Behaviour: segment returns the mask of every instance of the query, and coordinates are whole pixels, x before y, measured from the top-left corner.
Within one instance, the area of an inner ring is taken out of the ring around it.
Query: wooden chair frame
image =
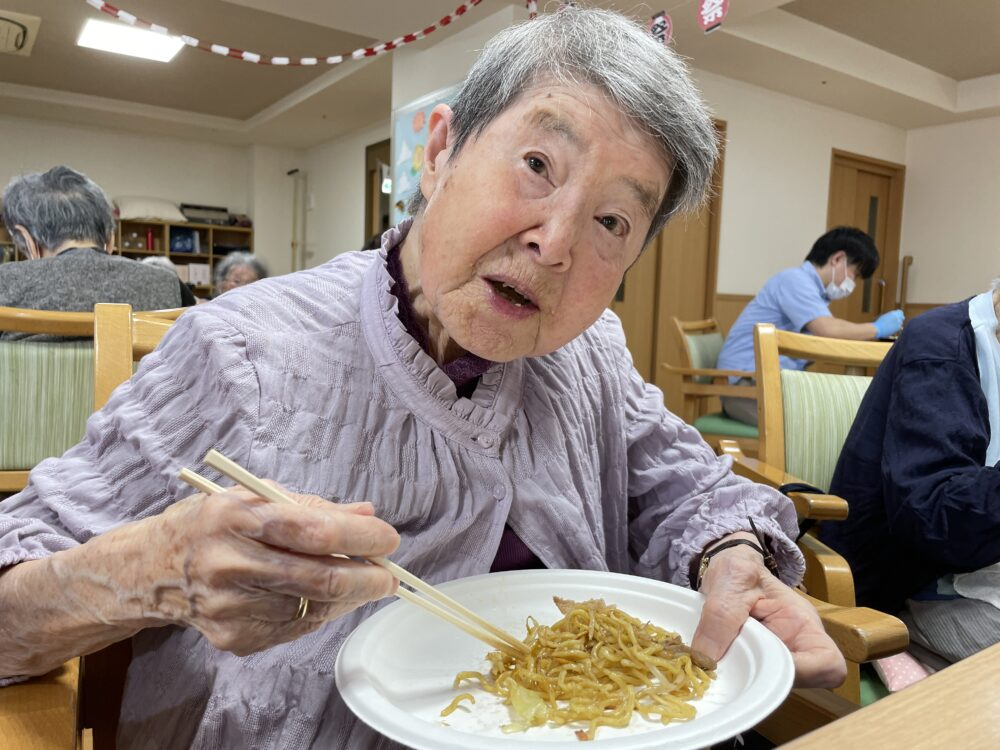
[[[93,338],[95,329],[95,313],[43,311],[0,306],[0,331],[4,331],[57,336]],[[0,493],[17,493],[25,488],[31,470],[1,470],[0,475]],[[187,308],[175,308],[135,313],[134,317],[140,321],[175,321]],[[103,404],[119,381],[113,381],[122,371],[119,367],[110,381],[99,388],[95,379],[95,410]],[[136,328],[140,337],[148,335],[149,329],[143,323]],[[139,351],[143,351],[143,343],[139,341]],[[99,368],[95,363],[95,375]],[[124,379],[130,377],[131,371]]]
[[[30,747],[49,750],[75,750],[79,747],[113,747],[126,670],[131,656],[131,642],[126,640],[83,658],[74,658],[49,674],[0,689],[0,737],[15,736],[32,739]],[[46,313],[0,308],[0,328],[9,320],[19,327],[6,328],[33,333],[55,333],[59,335],[94,335],[94,410],[103,406],[117,386],[132,377],[133,363],[154,349],[180,313],[164,316],[158,311],[132,314],[130,306],[118,304],[97,304],[94,313]],[[70,316],[57,331],[49,326],[57,316]]]
[[[757,324],[754,333],[758,410],[758,421],[760,433],[758,456],[763,462],[780,471],[785,471],[784,413],[781,386],[780,355],[845,366],[850,374],[860,374],[867,368],[878,367],[891,347],[891,343],[834,339],[778,330],[771,324]]]
[[[708,368],[693,367],[694,358],[687,336],[693,334],[707,334],[721,331],[715,318],[691,321],[683,321],[676,317],[671,317],[675,333],[686,361],[681,367],[662,362],[661,367],[667,372],[680,378],[682,399],[681,417],[691,425],[702,414],[707,400],[714,397],[729,397],[756,398],[757,389],[753,386],[742,386],[729,383],[729,377],[754,377],[754,372]],[[750,438],[734,438],[749,452],[757,451],[757,440]],[[731,437],[727,435],[705,435],[706,441],[716,447],[719,439]],[[698,378],[711,378],[710,383],[698,382]]]
[[[848,662],[848,679],[835,691],[796,690],[783,707],[757,728],[772,741],[783,743],[858,708],[860,701],[860,664],[897,653],[905,649],[909,641],[907,629],[898,618],[867,608],[855,606],[853,575],[845,559],[811,534],[804,534],[798,542],[807,564],[803,583],[828,632],[841,649]],[[777,330],[772,324],[757,324],[754,334],[759,425],[760,429],[759,458],[747,458],[734,441],[721,440],[722,451],[733,458],[735,472],[756,482],[777,488],[803,481],[785,471],[784,415],[780,377],[780,355],[844,366],[854,372],[879,365],[891,346],[886,343],[836,340]],[[827,494],[791,492],[789,496],[800,519],[835,521],[846,518],[849,504],[842,498]]]
[[[92,337],[94,329],[94,313],[40,311],[7,307],[0,307],[0,331],[73,337]],[[24,489],[27,484],[29,470],[1,470],[0,475],[0,493],[15,493]]]

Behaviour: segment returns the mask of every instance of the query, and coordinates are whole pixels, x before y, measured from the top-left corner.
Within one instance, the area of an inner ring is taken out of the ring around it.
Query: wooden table
[[[78,746],[77,721],[81,660],[77,657],[50,673],[23,683],[0,688],[0,747],[21,750],[75,750]]]
[[[948,668],[900,692],[887,697],[783,746],[783,750],[829,750],[833,748],[950,748],[957,750],[995,750],[1000,747],[1000,643]]]

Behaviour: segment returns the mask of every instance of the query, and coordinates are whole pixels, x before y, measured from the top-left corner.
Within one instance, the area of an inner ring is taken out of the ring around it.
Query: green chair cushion
[[[876,673],[874,667],[870,664],[862,664],[860,670],[860,702],[861,706],[866,706],[890,694],[888,689]]]
[[[693,425],[700,433],[706,434],[730,436],[736,438],[758,438],[759,434],[758,428],[730,418],[721,412],[704,415],[696,419]]]
[[[684,336],[691,361],[691,367],[702,369],[716,369],[718,357],[724,342],[723,334],[716,332],[701,334],[688,334]],[[712,378],[708,376],[694,376],[693,381],[697,383],[712,383]]]
[[[0,341],[0,466],[0,470],[29,470],[45,458],[61,455],[83,437],[87,419],[93,411],[93,343],[90,338],[76,341],[55,342],[33,341]]]
[[[785,471],[827,492],[842,448],[865,393],[873,378],[868,377],[789,370],[781,370],[781,382],[784,413],[785,451]]]

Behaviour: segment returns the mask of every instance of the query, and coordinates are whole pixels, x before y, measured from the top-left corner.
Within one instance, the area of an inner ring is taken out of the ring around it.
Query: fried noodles
[[[586,724],[588,729],[576,731],[579,739],[593,740],[598,726],[627,727],[634,713],[663,724],[693,719],[697,711],[689,702],[701,698],[714,676],[714,665],[699,659],[700,667],[678,635],[639,620],[599,599],[580,603],[553,598],[565,617],[548,627],[528,617],[526,643],[531,653],[517,658],[495,650],[486,656],[491,666],[489,674],[472,671],[460,672],[455,678],[454,688],[466,681],[477,681],[483,689],[500,697],[511,709],[513,721],[501,728],[506,732],[524,731],[531,726]]]

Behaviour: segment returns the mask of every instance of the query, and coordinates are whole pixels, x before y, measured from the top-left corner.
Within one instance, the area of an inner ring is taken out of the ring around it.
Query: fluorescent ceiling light
[[[170,62],[184,44],[179,38],[129,26],[116,22],[109,22],[90,19],[86,23],[77,42],[79,46],[163,62]]]

